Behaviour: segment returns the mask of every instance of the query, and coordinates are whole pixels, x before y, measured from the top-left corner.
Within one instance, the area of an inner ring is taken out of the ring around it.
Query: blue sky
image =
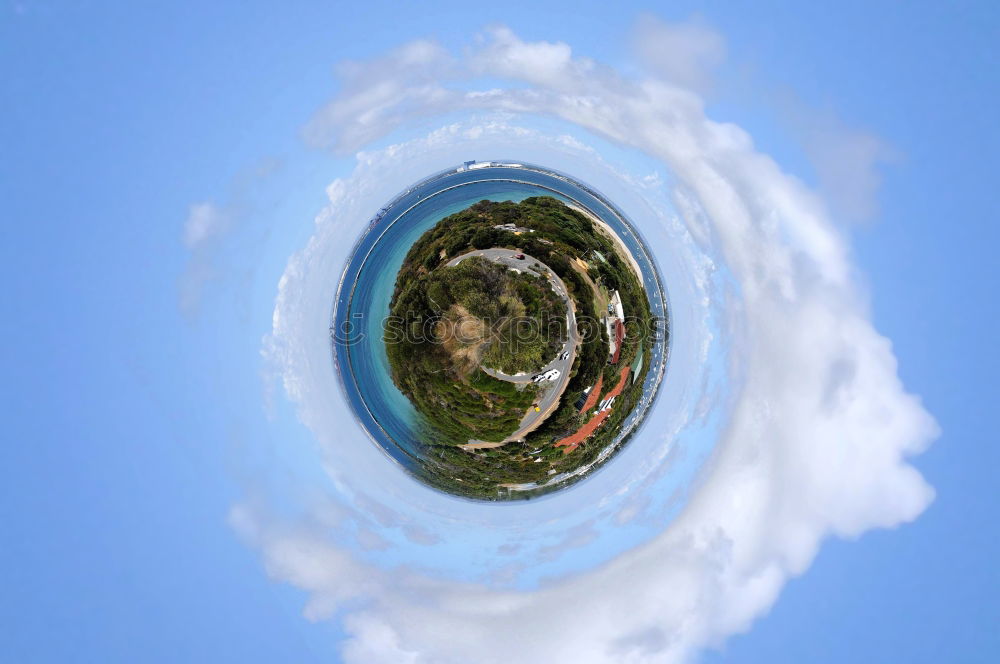
[[[997,239],[997,11],[988,3],[890,5],[790,3],[687,3],[613,10],[601,4],[508,3],[492,8],[440,3],[435,10],[382,3],[285,7],[269,4],[137,8],[24,2],[6,4],[0,17],[1,144],[0,187],[8,206],[2,250],[6,282],[4,411],[10,424],[2,449],[3,579],[0,649],[9,661],[338,661],[339,624],[301,618],[306,592],[268,579],[256,550],[244,544],[227,522],[234,502],[277,494],[309,502],[286,487],[323,481],[310,431],[296,420],[293,407],[261,386],[260,342],[270,329],[275,287],[289,256],[307,242],[330,181],[353,168],[353,158],[305,146],[300,130],[335,91],[334,64],[370,58],[414,37],[429,37],[457,50],[485,25],[502,21],[525,40],[566,41],[576,53],[628,69],[631,29],[644,10],[674,21],[696,15],[726,38],[729,53],[706,107],[711,118],[740,124],[786,171],[819,185],[808,143],[819,124],[860,129],[888,145],[876,213],[847,227],[875,327],[892,342],[902,380],[937,420],[943,434],[915,463],[938,496],[913,524],[825,543],[808,572],[790,582],[768,614],[704,659],[717,662],[991,661],[998,645],[997,494],[992,478],[999,459],[991,434],[997,364],[994,250]],[[191,204],[212,200],[240,230],[194,257],[181,239]],[[181,310],[177,297],[186,269],[202,259],[210,272],[194,310]]]

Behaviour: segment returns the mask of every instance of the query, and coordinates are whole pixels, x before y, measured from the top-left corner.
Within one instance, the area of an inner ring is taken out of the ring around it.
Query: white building
[[[609,314],[613,315],[619,319],[624,320],[624,314],[623,307],[619,291],[615,290],[612,294],[609,304]]]
[[[615,328],[615,318],[609,315],[604,318],[607,333],[609,340],[609,358],[613,357],[617,348]]]

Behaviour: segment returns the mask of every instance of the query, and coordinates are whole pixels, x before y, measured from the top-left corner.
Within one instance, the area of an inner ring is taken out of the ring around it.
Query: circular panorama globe
[[[348,400],[361,426],[385,453],[418,480],[435,489],[468,499],[500,501],[532,498],[572,485],[611,459],[639,429],[663,378],[669,347],[668,305],[655,262],[638,232],[613,205],[593,189],[565,175],[534,166],[499,162],[468,162],[413,185],[380,210],[358,239],[338,288],[330,331],[335,364]]]

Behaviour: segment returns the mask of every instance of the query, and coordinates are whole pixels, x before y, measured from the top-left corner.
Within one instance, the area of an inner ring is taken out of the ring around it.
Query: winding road
[[[563,300],[567,307],[568,339],[566,344],[553,360],[533,373],[509,375],[483,366],[486,373],[498,379],[517,384],[531,383],[533,376],[555,368],[561,373],[556,380],[538,383],[542,390],[541,398],[535,403],[539,409],[530,408],[522,419],[519,429],[502,441],[498,442],[472,441],[460,447],[470,450],[498,447],[510,442],[522,439],[541,424],[558,406],[560,398],[568,384],[579,340],[576,318],[575,305],[563,281],[541,261],[519,251],[499,248],[492,248],[469,252],[456,257],[449,261],[446,266],[451,267],[470,257],[479,256],[518,271],[537,275],[547,280],[552,288]],[[517,259],[518,255],[523,255],[524,259]],[[559,359],[567,352],[565,359]]]

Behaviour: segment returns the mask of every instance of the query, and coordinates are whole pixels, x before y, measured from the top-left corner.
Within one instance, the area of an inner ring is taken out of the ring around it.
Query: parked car
[[[525,255],[522,253],[518,254],[516,254],[515,257],[518,260],[525,260]]]

